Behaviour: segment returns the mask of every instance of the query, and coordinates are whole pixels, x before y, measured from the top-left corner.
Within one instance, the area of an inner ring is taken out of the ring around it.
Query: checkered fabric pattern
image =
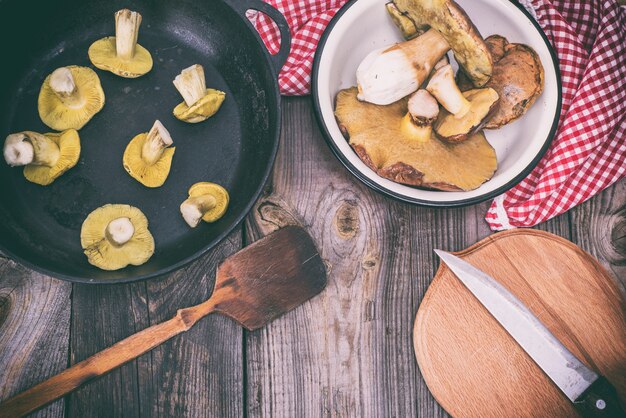
[[[537,20],[556,50],[560,63],[563,92],[563,102],[558,131],[548,151],[530,175],[509,191],[495,199],[485,218],[493,230],[532,226],[556,216],[585,201],[612,184],[626,176],[626,71],[626,7],[620,7],[615,0],[521,0]],[[310,93],[310,75],[315,49],[325,27],[346,0],[264,0],[283,13],[290,27],[293,40],[291,52],[279,76],[280,91],[286,95],[302,95]],[[270,51],[275,53],[279,47],[279,37],[276,27],[264,14],[252,15],[253,22]]]

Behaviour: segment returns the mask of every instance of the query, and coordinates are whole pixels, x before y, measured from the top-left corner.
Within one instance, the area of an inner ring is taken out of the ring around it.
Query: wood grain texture
[[[71,284],[50,278],[29,270],[10,260],[0,257],[0,400],[3,400],[63,370],[67,366],[70,324],[71,292]],[[34,414],[35,417],[64,417],[64,402],[60,400]]]
[[[80,389],[69,397],[69,414],[75,416],[178,416],[201,417],[211,416],[238,417],[242,414],[243,397],[242,330],[229,319],[215,315],[200,322],[184,335],[180,335],[96,381]],[[130,285],[102,286],[75,285],[75,299],[73,309],[72,364],[144,328],[167,320],[174,316],[177,309],[199,303],[208,298],[212,292],[217,265],[241,247],[241,232],[239,228],[213,251],[206,256],[168,277]]]
[[[433,394],[452,415],[460,417],[545,416],[576,416],[571,403],[445,265],[440,267],[418,312],[414,333],[415,350],[420,367]],[[611,381],[626,402],[626,305],[617,287],[600,264],[573,244],[556,236],[530,230],[514,230],[491,236],[458,255],[494,277],[518,297],[551,331],[578,358]]]

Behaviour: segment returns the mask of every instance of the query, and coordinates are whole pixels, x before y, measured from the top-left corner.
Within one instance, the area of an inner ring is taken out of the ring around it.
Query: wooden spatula
[[[0,417],[16,417],[29,413],[74,390],[84,383],[101,376],[152,349],[178,334],[189,330],[198,320],[211,313],[218,312],[231,318],[250,331],[260,328],[321,292],[326,284],[326,274],[324,265],[316,248],[308,233],[301,228],[291,226],[282,229],[258,241],[226,259],[218,268],[213,293],[209,299],[199,305],[178,310],[174,318],[141,331],[82,361],[53,377],[7,400],[0,405]]]

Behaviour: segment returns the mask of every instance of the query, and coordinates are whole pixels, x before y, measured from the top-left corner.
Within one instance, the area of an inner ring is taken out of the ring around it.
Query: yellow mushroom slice
[[[91,68],[76,66],[68,66],[56,69],[45,79],[40,91],[38,99],[38,109],[41,120],[50,128],[61,131],[68,129],[80,129],[97,113],[102,109],[105,103],[105,96],[98,76]]]
[[[117,270],[130,265],[142,265],[153,255],[155,246],[153,237],[148,229],[148,221],[144,214],[137,208],[129,205],[121,204],[107,204],[91,212],[83,222],[81,230],[81,245],[90,264],[104,270]]]
[[[193,185],[188,191],[189,197],[180,206],[181,213],[184,219],[191,228],[195,227],[199,224],[200,220],[211,223],[216,221],[222,217],[226,211],[229,203],[229,194],[223,187],[217,184],[208,182],[200,182]]]
[[[77,164],[81,149],[79,136],[77,130],[72,129],[59,133],[51,133],[41,134],[30,131],[26,131],[9,135],[5,140],[3,152],[5,160],[9,166],[24,166],[23,174],[28,181],[45,186],[50,184],[58,177]]]
[[[174,79],[173,83],[182,96],[184,101],[175,107],[173,111],[174,116],[182,121],[190,123],[196,123],[204,121],[216,113],[220,108],[225,98],[225,93],[221,91],[213,89],[207,89],[205,79],[204,70],[201,65],[195,64],[185,69]]]
[[[139,77],[147,73],[152,69],[153,61],[149,51],[137,43],[138,33],[142,18],[138,12],[131,11],[126,8],[115,13],[116,29],[116,36],[103,38],[93,43],[88,50],[89,57],[94,66],[100,69],[108,71],[125,78],[134,78]]]
[[[175,151],[175,147],[171,147],[173,141],[170,134],[160,121],[156,120],[151,130],[147,133],[142,133],[134,137],[127,146],[123,156],[123,166],[130,175],[145,186],[153,188],[162,186],[169,174],[172,160]]]

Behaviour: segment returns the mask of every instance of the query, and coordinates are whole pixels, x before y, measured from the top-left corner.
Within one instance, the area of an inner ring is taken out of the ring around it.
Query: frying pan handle
[[[244,19],[247,19],[244,14],[250,9],[262,12],[271,18],[278,28],[281,36],[280,43],[280,50],[274,55],[270,55],[274,68],[276,74],[278,75],[282,67],[286,61],[290,51],[291,43],[291,33],[287,21],[280,11],[261,0],[227,0],[227,2],[241,14]]]

